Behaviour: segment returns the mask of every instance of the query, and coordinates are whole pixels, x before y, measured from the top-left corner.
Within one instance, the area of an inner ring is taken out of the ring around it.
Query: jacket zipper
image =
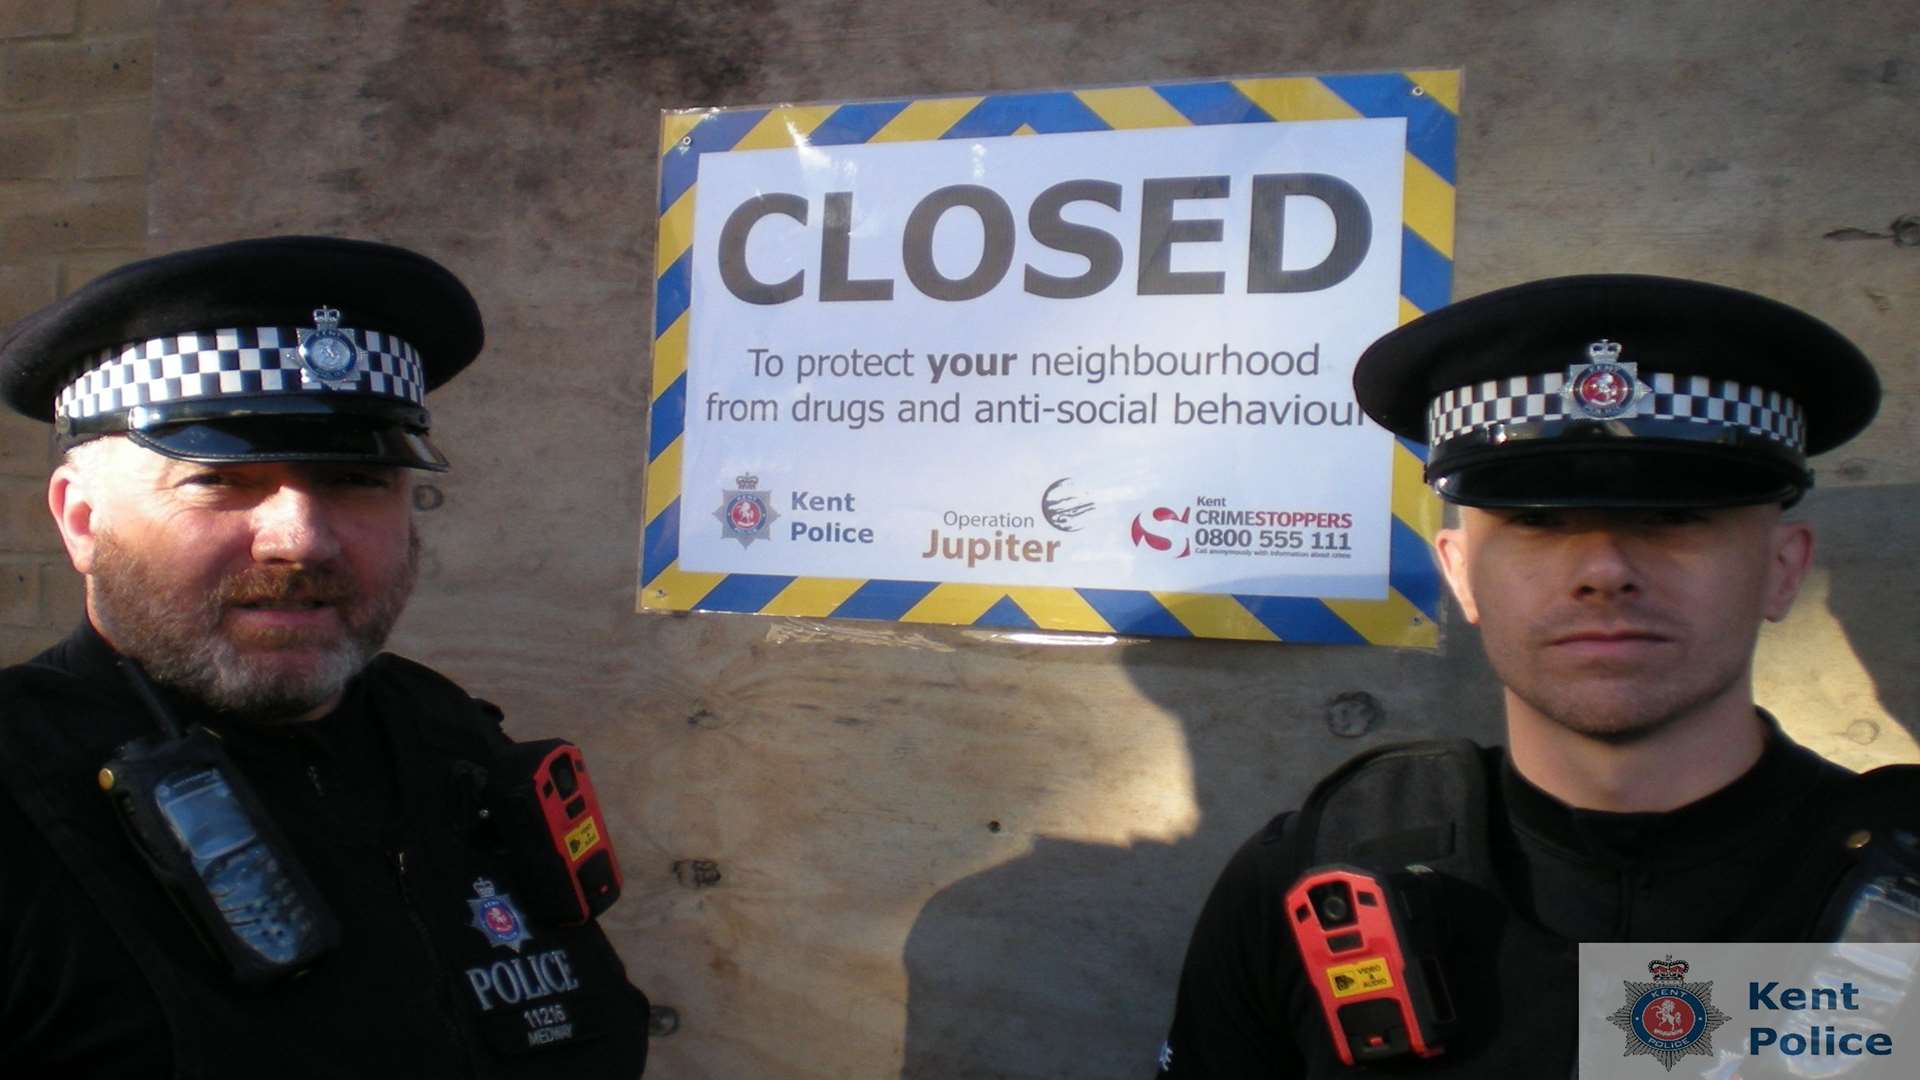
[[[449,980],[445,977],[443,961],[433,939],[433,935],[415,905],[407,863],[407,849],[403,846],[388,852],[389,860],[393,866],[402,904],[425,950],[431,970],[440,973],[437,980],[443,1005],[442,1019],[454,1043],[464,1051],[471,1076],[482,1076],[478,1048],[470,1037],[463,1019],[463,1004],[449,987]]]

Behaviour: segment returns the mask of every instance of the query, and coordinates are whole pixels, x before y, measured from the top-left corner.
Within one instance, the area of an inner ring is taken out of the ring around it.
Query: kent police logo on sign
[[[743,548],[748,546],[755,540],[767,539],[770,535],[770,526],[780,515],[772,507],[769,500],[770,492],[758,490],[758,478],[751,473],[736,477],[736,489],[722,491],[722,504],[713,514],[722,523],[721,538],[738,540]]]
[[[493,883],[482,877],[474,882],[476,897],[467,901],[473,916],[472,926],[480,931],[492,945],[509,948],[518,954],[523,944],[533,938],[526,928],[524,919],[507,894],[497,894]]]
[[[1712,982],[1690,983],[1684,982],[1690,964],[1670,956],[1648,963],[1652,982],[1623,981],[1625,1004],[1607,1018],[1626,1033],[1624,1056],[1651,1055],[1671,1072],[1679,1058],[1690,1055],[1714,1056],[1710,1034],[1730,1018],[1712,1004]]]

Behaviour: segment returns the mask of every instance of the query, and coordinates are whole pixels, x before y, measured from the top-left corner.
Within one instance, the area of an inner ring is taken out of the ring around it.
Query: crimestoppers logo
[[[1607,1018],[1626,1033],[1624,1056],[1651,1055],[1671,1072],[1679,1058],[1690,1055],[1713,1056],[1711,1033],[1730,1018],[1712,1004],[1712,982],[1685,983],[1690,964],[1670,956],[1648,963],[1652,982],[1623,981],[1625,1004]]]
[[[1151,518],[1157,528],[1164,528],[1165,523],[1177,523],[1183,526],[1189,522],[1191,508],[1184,508],[1178,511],[1165,507],[1157,507],[1148,513],[1136,515],[1131,524],[1131,539],[1135,548],[1144,545],[1155,551],[1166,553],[1174,548],[1174,540],[1168,536],[1147,527],[1143,522],[1143,518]],[[1182,535],[1180,552],[1174,558],[1187,558],[1191,553],[1190,540]],[[1176,531],[1171,529],[1164,529],[1165,533]]]
[[[744,474],[736,477],[736,489],[722,491],[722,504],[713,514],[720,522],[722,527],[721,538],[738,540],[744,549],[755,540],[769,539],[771,523],[780,516],[772,507],[769,500],[770,492],[758,490],[758,477],[752,474]]]

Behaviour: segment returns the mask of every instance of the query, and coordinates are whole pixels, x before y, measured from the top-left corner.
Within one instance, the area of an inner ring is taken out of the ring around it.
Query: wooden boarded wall
[[[471,283],[489,320],[487,355],[433,401],[438,439],[457,464],[418,498],[430,554],[396,645],[506,706],[515,732],[570,735],[596,762],[629,875],[629,893],[608,920],[635,977],[680,1023],[654,1043],[659,1077],[1032,1077],[1145,1075],[1163,1030],[1186,933],[1215,871],[1241,839],[1357,748],[1440,732],[1493,737],[1499,703],[1470,631],[1451,626],[1439,653],[1170,641],[1045,645],[956,629],[633,612],[645,447],[656,142],[659,109],[1311,71],[1463,67],[1456,296],[1550,274],[1611,269],[1697,276],[1755,289],[1818,312],[1878,360],[1890,393],[1873,430],[1828,462],[1807,512],[1826,538],[1808,597],[1762,645],[1761,695],[1804,740],[1852,765],[1914,759],[1916,593],[1910,501],[1920,486],[1920,237],[1891,225],[1920,211],[1920,11],[1902,0],[1813,7],[1785,0],[1733,3],[1205,3],[787,0],[705,5],[659,0],[264,4],[185,0],[158,9],[147,246],[154,252],[263,232],[316,231],[401,242],[439,257]]]
[[[97,275],[145,253],[146,166],[151,132],[153,5],[150,0],[38,0],[0,5],[0,327],[9,324]],[[46,480],[51,461],[49,429],[42,424],[0,421],[0,624],[0,656],[10,660],[30,656],[74,626],[82,603],[81,580],[70,570],[46,508]]]

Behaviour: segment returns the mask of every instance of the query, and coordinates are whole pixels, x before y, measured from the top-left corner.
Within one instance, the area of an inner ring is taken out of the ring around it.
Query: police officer
[[[1865,858],[1920,822],[1920,770],[1900,766],[1857,777],[1794,744],[1753,700],[1752,661],[1759,625],[1785,617],[1812,559],[1812,527],[1783,514],[1813,484],[1806,458],[1845,443],[1875,415],[1879,383],[1861,351],[1814,317],[1757,295],[1696,281],[1602,274],[1540,281],[1478,296],[1422,317],[1379,340],[1360,357],[1353,382],[1360,405],[1384,428],[1428,445],[1427,479],[1459,515],[1435,540],[1438,563],[1505,688],[1506,748],[1484,748],[1459,740],[1383,748],[1348,763],[1242,846],[1214,886],[1191,939],[1159,1075],[1171,1078],[1332,1076],[1396,1072],[1475,1077],[1568,1077],[1575,1055],[1576,942],[1824,940],[1844,910]],[[1286,893],[1308,873],[1339,863],[1404,884],[1400,894],[1445,987],[1432,1012],[1440,1054],[1423,1058],[1405,1032],[1335,1032],[1322,1009],[1323,964],[1313,969],[1290,930]]]
[[[282,237],[223,244],[142,261],[109,273],[11,328],[0,342],[0,395],[15,411],[52,424],[64,458],[52,474],[47,499],[73,565],[86,579],[86,619],[63,643],[0,675],[0,1071],[10,1076],[639,1076],[645,1063],[648,1004],[593,921],[532,902],[550,887],[540,857],[498,814],[517,757],[495,711],[431,670],[379,650],[411,591],[418,559],[410,476],[448,467],[429,437],[424,395],[467,367],[483,346],[481,315],[464,285],[436,262],[393,246],[328,238]]]

